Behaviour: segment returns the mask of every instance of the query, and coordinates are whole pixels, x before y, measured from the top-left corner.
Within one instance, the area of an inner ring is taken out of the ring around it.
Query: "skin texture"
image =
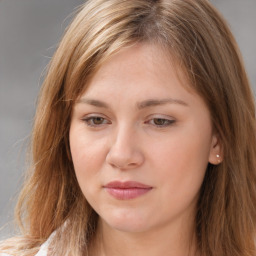
[[[159,47],[148,44],[139,44],[124,49],[112,56],[97,72],[90,82],[86,90],[74,106],[70,131],[70,147],[75,170],[79,184],[85,197],[99,216],[99,225],[94,249],[95,255],[148,255],[187,255],[190,247],[190,252],[194,250],[193,243],[195,207],[198,199],[198,195],[208,163],[217,164],[219,159],[215,156],[221,152],[217,136],[212,129],[210,114],[203,100],[194,92],[186,89],[183,85],[186,81],[184,75],[179,70],[179,80],[175,69]],[[113,181],[136,181],[147,185],[152,188],[146,193],[133,199],[118,199],[109,194],[104,186]]]

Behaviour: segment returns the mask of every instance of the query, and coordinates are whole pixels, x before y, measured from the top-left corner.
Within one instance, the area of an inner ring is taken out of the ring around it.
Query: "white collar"
[[[50,239],[48,239],[45,243],[41,245],[40,250],[38,252],[35,256],[47,256],[48,248],[50,241]]]
[[[34,256],[47,256],[48,250],[49,245],[51,241],[52,240],[54,235],[55,235],[56,231],[54,232],[50,235],[50,236],[46,241],[46,242],[41,245],[40,249],[36,255]]]

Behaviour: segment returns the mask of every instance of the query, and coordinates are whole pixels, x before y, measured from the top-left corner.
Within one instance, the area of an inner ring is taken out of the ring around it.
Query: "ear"
[[[209,155],[209,159],[208,160],[210,164],[216,165],[220,164],[223,160],[223,154],[222,147],[219,136],[217,134],[213,134],[212,139],[210,151]]]

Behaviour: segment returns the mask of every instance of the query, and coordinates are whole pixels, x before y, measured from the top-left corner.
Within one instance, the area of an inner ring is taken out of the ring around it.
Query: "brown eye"
[[[172,119],[160,118],[154,118],[150,120],[149,119],[148,123],[155,126],[160,128],[165,127],[172,125],[172,124],[176,121]]]
[[[155,125],[157,125],[161,126],[166,124],[168,120],[160,118],[157,118],[153,119]]]
[[[92,118],[91,121],[94,123],[92,124],[98,125],[102,124],[104,122],[104,118],[100,117],[94,117],[96,118]]]
[[[102,117],[98,116],[91,116],[93,117],[89,117],[82,120],[89,126],[96,127],[101,125],[108,124],[109,122],[108,120]]]

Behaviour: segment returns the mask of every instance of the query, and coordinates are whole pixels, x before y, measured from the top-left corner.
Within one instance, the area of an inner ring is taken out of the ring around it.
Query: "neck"
[[[111,228],[103,220],[99,220],[96,236],[89,251],[89,255],[100,256],[129,256],[133,255],[148,256],[157,256],[161,255],[176,256],[196,256],[196,240],[194,230],[194,225],[188,225],[188,222],[177,222],[170,227],[170,225],[166,225],[149,231],[132,233],[133,232],[126,232]]]

